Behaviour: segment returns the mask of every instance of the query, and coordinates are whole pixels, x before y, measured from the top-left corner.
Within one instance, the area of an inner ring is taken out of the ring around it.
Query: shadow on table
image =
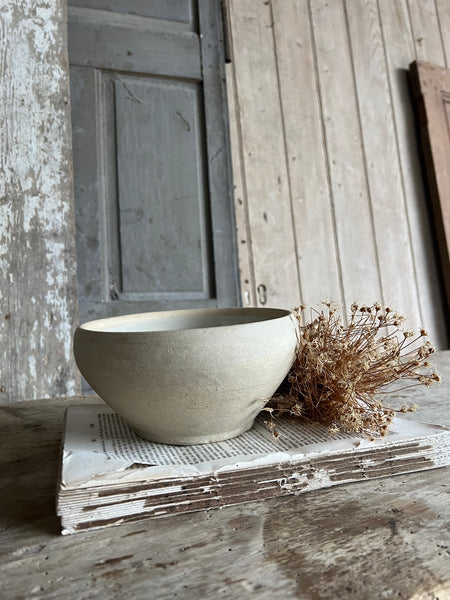
[[[55,501],[57,482],[63,409],[60,403],[52,404],[49,400],[45,405],[38,408],[30,402],[11,405],[0,405],[0,516],[2,529],[16,528],[21,531],[38,531],[58,535],[60,531],[59,520],[56,515]]]

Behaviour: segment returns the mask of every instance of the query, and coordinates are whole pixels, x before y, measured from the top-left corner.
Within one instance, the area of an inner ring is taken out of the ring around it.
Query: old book
[[[346,433],[331,437],[326,428],[283,419],[278,424],[279,438],[274,438],[263,422],[266,417],[260,415],[251,430],[231,440],[196,446],[175,446],[152,443],[139,438],[125,422],[107,407],[98,404],[90,406],[72,406],[66,410],[57,499],[57,511],[61,519],[63,534],[174,514],[226,506],[254,500],[299,493],[340,484],[434,468],[450,464],[450,431],[437,425],[424,424],[397,416],[387,437],[372,442]]]

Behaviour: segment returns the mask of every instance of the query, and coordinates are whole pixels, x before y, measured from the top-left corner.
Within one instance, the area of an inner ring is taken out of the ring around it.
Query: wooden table
[[[14,403],[0,406],[0,465],[1,481],[0,514],[0,596],[1,600],[18,599],[162,599],[258,598],[265,599],[389,599],[442,600],[450,598],[450,468],[344,485],[325,490],[222,509],[177,516],[61,537],[54,503],[62,419],[65,406],[70,403],[92,403],[92,397]],[[416,388],[406,395],[420,405],[414,419],[450,425],[450,351],[436,355],[436,363],[445,383],[430,389]],[[395,402],[403,403],[405,398],[398,397]]]

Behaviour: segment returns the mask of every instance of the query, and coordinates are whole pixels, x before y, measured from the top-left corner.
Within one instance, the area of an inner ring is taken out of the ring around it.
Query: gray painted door
[[[176,308],[238,305],[239,297],[235,250],[231,178],[228,140],[221,19],[219,0],[199,0],[199,6],[192,0],[71,0],[69,8],[69,56],[70,64],[80,321],[126,313]]]

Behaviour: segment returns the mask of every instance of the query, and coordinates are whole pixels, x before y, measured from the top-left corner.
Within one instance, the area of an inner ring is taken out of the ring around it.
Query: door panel
[[[69,59],[71,64],[93,68],[179,77],[197,80],[201,79],[200,39],[198,34],[175,27],[171,29],[166,22],[159,24],[145,18],[131,19],[126,15],[114,15],[110,13],[69,7]]]
[[[203,133],[201,128],[199,86],[189,82],[174,82],[150,78],[147,82],[126,77],[115,81],[116,131],[118,166],[120,241],[122,250],[121,256],[122,293],[129,294],[176,293],[188,297],[209,298],[211,289],[209,263],[211,259],[208,240],[208,214],[206,209],[204,183]]]
[[[168,2],[163,21],[155,19],[163,4],[156,2],[137,3],[152,12],[152,18],[90,9],[91,4],[80,0],[75,8],[69,6],[69,57],[71,65],[71,81],[80,321],[124,313],[176,308],[233,305],[239,305],[224,78],[224,62],[220,31],[220,6],[217,0],[201,1],[199,14],[192,3]],[[109,10],[130,7],[129,3],[105,2]],[[171,12],[177,5],[180,11],[179,21],[168,22]],[[186,30],[187,19],[191,30],[198,27],[202,34]]]
[[[193,24],[193,18],[192,3],[188,0],[90,0],[70,0],[70,5],[74,7],[80,7],[131,14],[146,17],[151,17],[189,24]]]
[[[100,228],[104,223],[101,204],[104,194],[101,190],[103,179],[98,177],[101,170],[97,149],[100,145],[95,124],[95,117],[98,113],[98,100],[99,76],[94,70],[71,66],[70,73],[72,116],[72,124],[74,183],[74,189],[76,216],[76,235],[79,301],[80,305],[89,300],[104,299],[106,295],[104,289],[106,281],[104,270],[104,235]]]

